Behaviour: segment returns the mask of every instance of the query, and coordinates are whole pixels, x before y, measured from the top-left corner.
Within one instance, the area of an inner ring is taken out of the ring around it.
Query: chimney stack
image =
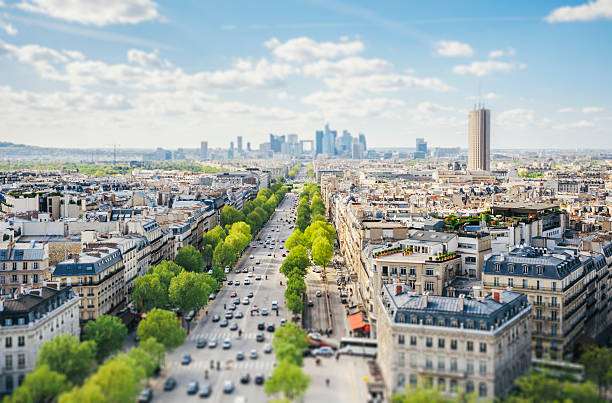
[[[501,303],[501,296],[502,290],[494,289],[493,291],[492,289],[493,297],[493,298],[496,302]]]
[[[461,294],[459,295],[460,311],[462,312],[464,310],[465,304],[465,294]]]
[[[402,294],[403,292],[403,285],[399,284],[395,284],[395,294],[396,296]]]
[[[428,301],[429,291],[427,291],[423,294],[424,298],[424,307],[427,307],[428,305]]]

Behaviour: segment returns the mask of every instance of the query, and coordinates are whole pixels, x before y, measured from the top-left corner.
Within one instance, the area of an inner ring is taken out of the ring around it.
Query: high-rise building
[[[203,141],[201,142],[200,151],[200,159],[203,160],[207,160],[208,158],[208,145],[207,141]]]
[[[247,142],[247,151],[249,151],[250,153],[251,149],[251,143],[249,142]]]
[[[469,111],[468,155],[468,170],[477,171],[477,170],[490,171],[490,110],[482,108]]]
[[[278,135],[270,134],[270,145],[273,152],[277,152],[278,153],[282,152],[282,144],[285,143],[285,136],[283,135]]]
[[[230,141],[230,145],[228,151],[228,159],[233,159],[234,157],[234,142],[232,141]]]
[[[323,143],[324,133],[322,130],[318,130],[317,132],[316,130],[315,143],[315,155],[321,154],[323,149]]]
[[[365,135],[361,133],[360,133],[358,137],[363,149],[364,153],[367,151],[367,147]]]
[[[336,149],[335,144],[337,135],[337,131],[330,129],[328,124],[326,124],[323,138],[322,147],[322,154],[336,155]]]
[[[242,151],[243,141],[243,137],[241,136],[237,136],[237,148],[238,152],[240,152]]]
[[[427,153],[427,142],[423,139],[425,138],[417,138],[416,141],[416,151],[419,152]]]

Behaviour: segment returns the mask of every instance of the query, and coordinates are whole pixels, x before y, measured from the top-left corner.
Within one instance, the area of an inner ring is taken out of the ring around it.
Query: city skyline
[[[1,127],[4,141],[45,146],[76,147],[143,146],[174,148],[181,146],[197,147],[204,139],[210,148],[227,147],[226,139],[241,136],[255,144],[265,143],[269,133],[296,133],[302,138],[315,140],[315,132],[329,122],[334,127],[368,135],[372,147],[412,146],[416,138],[425,138],[430,146],[467,146],[467,111],[480,100],[491,110],[491,148],[548,148],[575,149],[580,138],[579,148],[612,149],[612,137],[605,125],[612,119],[607,72],[611,57],[605,37],[609,37],[611,8],[608,2],[562,1],[530,3],[524,2],[484,7],[442,2],[436,7],[395,3],[369,8],[364,5],[339,2],[269,3],[265,6],[193,4],[183,5],[148,0],[110,1],[104,14],[79,2],[67,10],[48,0],[10,1],[0,1],[0,99],[6,107]]]

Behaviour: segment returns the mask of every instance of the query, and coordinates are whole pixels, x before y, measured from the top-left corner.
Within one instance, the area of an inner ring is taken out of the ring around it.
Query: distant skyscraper
[[[200,151],[200,159],[203,160],[207,160],[208,158],[208,145],[207,141],[203,141],[201,142]]]
[[[490,171],[490,110],[482,108],[469,111],[468,155],[468,170],[479,170]]]
[[[273,152],[281,153],[282,149],[282,144],[285,143],[285,136],[283,135],[278,135],[270,134],[270,145]]]
[[[365,135],[360,133],[358,137],[359,139],[359,141],[362,146],[364,153],[368,150],[367,149],[366,139]]]
[[[317,132],[316,130],[315,143],[315,155],[321,154],[323,149],[323,143],[324,133],[322,130],[318,130]]]
[[[242,151],[243,141],[243,137],[241,136],[237,136],[237,149],[240,153]]]
[[[251,143],[249,142],[247,142],[247,151],[249,151],[250,153],[251,149]]]
[[[232,141],[230,141],[230,145],[228,151],[228,159],[233,159],[234,157],[234,142]]]
[[[418,152],[422,152],[426,154],[427,154],[427,142],[422,138],[417,138],[416,141],[416,151]]]
[[[322,147],[322,154],[336,155],[336,151],[335,142],[336,144],[337,131],[330,129],[328,124],[326,124],[323,138]]]

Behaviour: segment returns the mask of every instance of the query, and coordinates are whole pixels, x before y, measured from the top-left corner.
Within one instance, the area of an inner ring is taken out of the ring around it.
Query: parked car
[[[334,352],[332,348],[328,347],[320,347],[314,351],[314,354],[318,356],[333,356],[334,354]]]
[[[262,385],[264,383],[265,379],[263,374],[259,374],[254,377],[254,383],[257,385]]]
[[[242,373],[240,377],[240,382],[243,384],[248,384],[250,381],[250,375],[247,373]]]
[[[209,296],[209,300],[214,300],[216,298],[216,294],[215,293],[211,293]]]
[[[138,397],[138,403],[147,403],[151,401],[153,397],[153,393],[151,389],[149,388],[144,388],[146,389],[142,390]]]
[[[214,316],[213,314],[212,321],[214,322],[218,322],[220,320],[220,316],[216,314]]]
[[[271,353],[272,352],[272,348],[270,344],[266,344],[264,348],[264,353],[267,354]]]
[[[275,300],[273,300],[271,304],[271,309],[274,310],[278,310],[278,302]]]
[[[308,300],[308,307],[313,307],[314,304],[312,300]]]
[[[275,332],[275,328],[274,324],[271,324],[267,326],[267,331],[270,332]]]

